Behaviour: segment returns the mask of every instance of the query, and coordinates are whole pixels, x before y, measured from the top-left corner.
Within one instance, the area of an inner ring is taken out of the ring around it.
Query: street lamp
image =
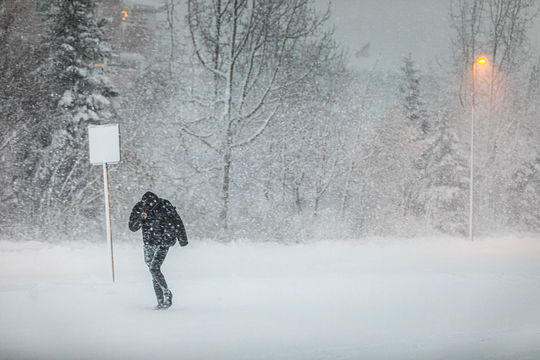
[[[473,62],[472,75],[473,75],[472,82],[472,91],[471,114],[471,130],[470,153],[470,178],[469,217],[469,238],[472,242],[473,238],[473,189],[474,167],[474,130],[475,104],[476,70],[476,66],[479,65],[483,66],[487,64],[487,59],[484,57],[479,57]]]

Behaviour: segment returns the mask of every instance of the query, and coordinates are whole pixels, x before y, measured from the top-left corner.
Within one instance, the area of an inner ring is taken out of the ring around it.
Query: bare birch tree
[[[192,100],[208,110],[207,115],[192,124],[184,126],[184,131],[198,138],[219,154],[222,170],[220,219],[224,228],[228,228],[231,180],[235,149],[248,146],[260,137],[279,110],[288,88],[300,82],[312,72],[311,62],[317,58],[303,59],[299,50],[304,47],[315,44],[322,38],[322,26],[329,14],[319,15],[312,9],[308,0],[274,0],[270,1],[254,0],[188,0],[188,21],[193,50],[203,70],[201,74],[211,86],[199,86],[192,92]],[[214,131],[210,134],[203,134],[201,128],[196,125],[201,122],[213,124]],[[293,66],[297,67],[292,71],[285,71]]]

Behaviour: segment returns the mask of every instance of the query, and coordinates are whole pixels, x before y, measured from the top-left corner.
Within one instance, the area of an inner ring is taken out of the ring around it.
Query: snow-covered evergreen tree
[[[426,211],[425,204],[421,199],[421,194],[426,190],[423,186],[423,179],[426,175],[426,169],[419,166],[418,159],[426,149],[429,144],[430,129],[428,123],[428,115],[422,98],[420,73],[410,54],[403,59],[403,64],[401,68],[402,76],[401,83],[399,89],[400,107],[403,120],[402,138],[406,160],[409,165],[406,180],[404,205],[406,214],[412,214],[419,217],[424,216]]]
[[[70,216],[83,217],[91,217],[95,215],[96,201],[101,194],[95,189],[99,179],[99,171],[95,171],[88,162],[87,133],[87,125],[105,123],[112,117],[110,98],[117,95],[117,91],[104,72],[104,66],[111,50],[104,37],[104,29],[105,21],[96,18],[96,4],[94,0],[59,0],[54,3],[51,14],[47,22],[47,33],[44,39],[44,46],[48,48],[48,59],[43,70],[49,80],[55,114],[52,118],[42,120],[48,122],[49,140],[47,146],[42,149],[36,177],[40,191],[39,197],[39,209],[50,212],[54,209],[61,211],[65,220],[70,221]]]
[[[94,0],[57,0],[55,10],[48,20],[48,33],[46,39],[46,45],[50,50],[49,54],[50,66],[47,71],[57,85],[55,96],[60,97],[58,104],[68,116],[67,120],[74,125],[105,122],[112,116],[108,108],[110,104],[108,98],[117,95],[117,91],[104,73],[104,64],[111,53],[110,47],[105,40],[104,31],[105,20],[95,18],[96,5]]]
[[[434,125],[433,137],[430,144],[418,160],[417,167],[425,170],[421,182],[424,190],[420,194],[420,201],[426,205],[426,213],[433,227],[445,233],[456,234],[465,234],[467,227],[467,213],[466,209],[468,189],[468,166],[460,148],[460,143],[455,131],[450,125],[450,117],[443,111]]]
[[[534,160],[523,164],[520,169],[513,176],[513,181],[509,193],[513,195],[510,203],[511,205],[511,220],[518,228],[530,231],[540,231],[540,157]]]
[[[424,104],[421,98],[420,79],[420,73],[416,66],[411,54],[404,58],[401,70],[403,75],[403,79],[400,86],[401,100],[401,104],[403,108],[403,112],[410,125],[417,129],[421,132],[420,135],[426,135],[429,130],[429,125],[427,115]]]
[[[540,231],[540,128],[538,117],[540,110],[540,103],[536,100],[540,99],[540,59],[532,67],[529,77],[525,95],[520,98],[520,109],[519,124],[516,131],[517,146],[509,154],[516,164],[507,167],[513,170],[504,193],[505,197],[506,210],[510,224],[526,231]],[[519,163],[514,160],[519,158]]]

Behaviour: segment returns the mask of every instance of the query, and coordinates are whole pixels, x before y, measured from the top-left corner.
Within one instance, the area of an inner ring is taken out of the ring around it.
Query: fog
[[[439,66],[446,66],[450,63],[451,53],[448,45],[451,39],[449,17],[448,13],[450,1],[411,0],[413,1],[391,0],[382,2],[374,0],[361,1],[346,0],[332,2],[332,16],[330,21],[335,27],[336,38],[351,50],[351,65],[362,69],[371,68],[376,61],[381,68],[396,71],[401,65],[402,59],[410,53],[414,56],[420,66],[428,71],[436,71]],[[323,8],[325,1],[319,1],[318,6]]]

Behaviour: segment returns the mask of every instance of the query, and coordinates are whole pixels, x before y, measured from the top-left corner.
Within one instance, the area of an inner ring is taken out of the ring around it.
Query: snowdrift
[[[144,266],[141,244],[119,244],[115,249],[117,283],[111,284],[105,245],[73,242],[53,245],[37,242],[0,242],[0,359],[369,359],[540,359],[540,238],[529,236],[479,240],[472,243],[457,239],[330,241],[288,245],[236,242],[225,244],[194,240],[187,248],[173,247],[165,261],[163,271],[175,296],[173,306],[167,311],[152,310],[155,302],[149,274]]]

